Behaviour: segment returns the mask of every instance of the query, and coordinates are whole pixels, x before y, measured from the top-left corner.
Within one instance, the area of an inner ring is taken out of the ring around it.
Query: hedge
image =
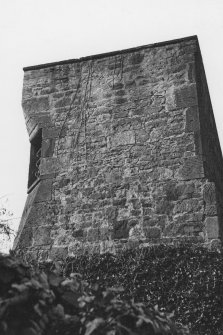
[[[160,245],[148,248],[129,250],[124,251],[116,255],[109,254],[97,255],[85,255],[67,260],[63,267],[64,274],[67,275],[72,272],[76,272],[81,274],[83,278],[91,283],[96,283],[102,287],[111,287],[114,285],[122,286],[124,290],[121,295],[123,299],[132,299],[136,302],[142,302],[147,306],[151,306],[158,305],[160,310],[170,313],[174,312],[175,318],[178,323],[188,325],[192,332],[204,335],[223,334],[223,251],[219,250],[211,251],[201,246],[184,245],[174,246]]]
[[[135,335],[139,334],[162,335],[184,335],[189,334],[188,328],[181,326],[176,326],[173,321],[173,315],[159,311],[157,306],[147,306],[141,302],[137,302],[133,299],[128,298],[128,291],[116,285],[106,289],[105,281],[102,285],[102,274],[106,272],[105,264],[114,258],[110,255],[99,257],[82,258],[88,266],[87,273],[91,275],[92,283],[85,282],[79,273],[71,272],[72,262],[64,264],[64,269],[68,272],[65,277],[58,274],[58,263],[54,271],[46,270],[47,273],[24,264],[15,257],[0,255],[0,335],[103,335]],[[102,269],[97,280],[96,273],[97,269]],[[78,267],[83,269],[83,263],[79,260]],[[93,284],[94,279],[99,283]],[[115,266],[115,262],[110,265]]]

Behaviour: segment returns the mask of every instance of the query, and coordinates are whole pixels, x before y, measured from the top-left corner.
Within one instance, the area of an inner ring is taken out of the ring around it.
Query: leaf
[[[39,276],[39,280],[42,285],[45,289],[48,289],[49,288],[47,276],[43,271]]]
[[[48,276],[48,281],[50,285],[50,286],[57,287],[58,287],[63,280],[64,280],[63,278],[58,276],[54,273],[50,273]]]
[[[21,293],[22,292],[28,289],[27,285],[23,284],[18,285],[20,284],[12,284],[11,287],[15,289],[19,292]]]
[[[58,316],[62,318],[63,316],[64,318],[64,308],[61,304],[57,304],[57,305],[54,309],[54,310]]]
[[[106,322],[101,318],[95,318],[94,320],[87,323],[86,328],[85,335],[89,335],[93,333],[99,326],[104,324]]]
[[[77,277],[82,278],[83,277],[82,274],[78,273],[71,273],[70,276],[72,278],[76,278]]]
[[[42,316],[42,312],[38,303],[34,306],[34,308],[35,312],[41,317]]]
[[[31,282],[32,286],[36,288],[37,289],[43,288],[42,287],[42,286],[40,282],[37,281],[39,280],[37,280],[33,278],[32,277]]]

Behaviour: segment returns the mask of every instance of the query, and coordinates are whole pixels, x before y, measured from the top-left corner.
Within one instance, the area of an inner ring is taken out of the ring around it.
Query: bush
[[[169,334],[183,335],[188,334],[187,328],[174,325],[172,315],[159,311],[157,307],[149,307],[142,303],[136,302],[132,299],[127,298],[124,290],[120,287],[104,288],[97,284],[90,284],[82,279],[80,275],[73,272],[66,278],[57,274],[58,270],[46,273],[37,270],[35,271],[13,257],[0,255],[0,334],[5,335],[52,335],[56,334],[61,335],[100,335],[105,334],[109,335],[146,334],[154,335]],[[103,258],[103,263],[107,257],[112,257],[108,255]],[[99,266],[97,262],[95,269]]]
[[[223,334],[223,251],[210,251],[201,246],[182,245],[176,246],[170,246],[160,245],[154,247],[124,251],[115,256],[111,254],[82,256],[67,260],[64,266],[64,273],[77,272],[82,274],[84,279],[92,283],[97,283],[101,286],[111,286],[115,285],[122,286],[124,289],[121,295],[122,299],[128,299],[132,298],[136,302],[142,302],[147,306],[151,306],[158,305],[161,311],[174,312],[176,321],[183,324],[187,324],[193,332],[200,334]]]

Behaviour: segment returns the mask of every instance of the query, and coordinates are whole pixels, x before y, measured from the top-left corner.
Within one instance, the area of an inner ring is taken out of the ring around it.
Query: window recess
[[[37,185],[40,179],[40,164],[41,160],[42,142],[42,129],[39,129],[30,141],[31,142],[30,157],[29,171],[28,188],[28,193]]]

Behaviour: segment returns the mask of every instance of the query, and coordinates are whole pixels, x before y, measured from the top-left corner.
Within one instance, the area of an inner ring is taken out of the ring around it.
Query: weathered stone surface
[[[129,234],[129,232],[130,228],[128,224],[128,220],[119,220],[121,221],[116,221],[114,225],[113,232],[113,239],[115,239],[128,238]]]
[[[59,163],[57,159],[53,157],[44,157],[41,159],[40,172],[40,173],[44,175],[44,174],[48,174],[54,172],[58,172],[59,170]]]
[[[38,68],[29,68],[25,70],[23,93],[23,106],[27,127],[30,134],[42,129],[42,141],[36,140],[34,154],[41,145],[39,184],[32,184],[21,222],[20,229],[15,245],[18,249],[26,247],[30,250],[33,245],[38,252],[49,250],[49,258],[64,258],[66,254],[71,255],[96,252],[117,252],[122,249],[166,241],[170,243],[181,240],[201,241],[223,234],[223,229],[218,226],[223,219],[223,210],[220,205],[223,200],[223,164],[201,59],[197,39],[193,37],[185,40],[144,47],[122,53],[118,52],[110,55],[99,56]]]
[[[55,260],[55,259],[60,260],[65,260],[68,254],[68,247],[54,247],[49,251],[48,255],[48,259]]]
[[[175,99],[176,107],[179,108],[183,108],[187,107],[196,106],[198,102],[197,101],[197,95],[196,84],[193,84],[189,85],[185,85],[176,89],[175,90]]]
[[[203,162],[200,156],[195,156],[193,157],[185,158],[184,163],[180,169],[179,173],[179,177],[183,180],[188,180],[202,178],[204,177],[204,171]]]
[[[149,228],[144,228],[144,232],[146,237],[149,238],[153,239],[154,238],[160,238],[161,236],[161,229],[157,227],[147,227]]]
[[[42,143],[42,157],[51,157],[53,154],[54,153],[55,141],[54,139],[45,139]]]
[[[219,237],[219,226],[218,217],[207,217],[205,220],[205,226],[208,240],[209,239],[218,239]]]
[[[197,212],[202,208],[202,204],[198,201],[200,200],[196,198],[192,198],[190,199],[185,199],[177,203],[174,208],[173,212],[174,214],[179,213],[184,213],[184,212],[188,213],[193,212]]]
[[[36,195],[34,201],[34,203],[43,202],[48,201],[52,199],[52,179],[48,179],[50,180],[41,180],[37,187],[38,187]]]
[[[47,127],[48,128],[43,128],[43,138],[50,138],[54,139],[52,138],[57,138],[59,136],[61,129],[58,127],[49,128]]]
[[[20,231],[19,232],[19,236],[18,234],[19,241],[14,241],[18,243],[19,242],[20,249],[23,250],[23,248],[28,248],[32,246],[33,240],[33,229],[29,227],[30,228],[25,227]]]
[[[40,227],[39,227],[34,230],[33,229],[33,233],[35,237],[34,242],[34,246],[50,245],[52,241],[51,236],[50,238],[51,226],[42,226]]]
[[[116,147],[114,146],[133,144],[135,143],[135,135],[133,131],[126,131],[122,132],[115,134],[112,140],[112,146]]]
[[[24,110],[27,114],[31,112],[31,113],[35,113],[44,112],[48,110],[49,110],[49,97],[47,96],[43,96],[45,97],[33,97],[30,99],[24,100],[22,104]]]
[[[215,205],[206,205],[205,208],[205,214],[208,216],[214,216],[218,215],[217,208],[217,204],[213,204]]]
[[[186,119],[185,132],[194,132],[199,130],[200,128],[199,119],[198,108],[196,107],[191,107],[186,110]]]
[[[214,183],[212,182],[210,182],[204,185],[204,200],[207,206],[210,206],[216,204],[216,188]]]

